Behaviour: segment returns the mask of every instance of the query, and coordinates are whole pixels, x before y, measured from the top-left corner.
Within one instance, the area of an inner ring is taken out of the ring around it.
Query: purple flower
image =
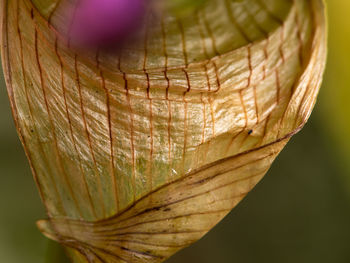
[[[145,0],[80,0],[80,2],[76,9],[73,21],[70,29],[69,38],[74,45],[91,47],[94,46],[109,46],[117,44],[121,42],[132,33],[138,29],[142,22],[145,11]]]

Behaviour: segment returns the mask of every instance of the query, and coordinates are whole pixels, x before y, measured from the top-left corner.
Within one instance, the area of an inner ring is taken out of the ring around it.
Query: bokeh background
[[[350,0],[328,0],[329,22],[329,58],[325,79],[316,108],[309,122],[303,130],[293,138],[278,158],[264,179],[224,220],[199,242],[175,255],[167,263],[211,263],[215,262],[224,263],[234,262],[241,263],[350,263],[350,16]],[[28,164],[15,130],[3,79],[1,75],[0,80],[0,263],[54,263],[47,255],[56,252],[55,245],[46,240],[36,228],[35,222],[45,216]],[[57,263],[67,263],[65,259],[57,256]]]

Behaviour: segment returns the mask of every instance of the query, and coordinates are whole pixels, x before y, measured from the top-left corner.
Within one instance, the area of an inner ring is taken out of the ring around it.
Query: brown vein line
[[[61,241],[68,247],[70,247],[76,250],[80,253],[81,256],[85,257],[88,263],[99,263],[97,262],[103,263],[107,263],[102,259],[89,248],[81,247],[78,243],[80,243],[76,241],[74,242],[70,240],[69,242],[67,241]],[[72,261],[73,261],[73,257],[70,255],[68,255],[69,259]],[[91,261],[94,260],[97,259],[100,261]],[[95,258],[92,258],[93,257]]]
[[[186,42],[185,35],[185,31],[182,23],[181,20],[177,19],[177,22],[180,30],[182,45],[184,59],[185,65],[186,68],[188,65],[188,58]]]
[[[94,249],[95,250],[97,250],[108,255],[113,257],[126,263],[133,263],[131,262],[130,262],[124,259],[118,255],[111,252],[102,248],[101,248],[87,244],[86,245],[92,248],[91,251]],[[93,253],[100,259],[98,260],[102,260],[103,263],[109,263],[103,260],[105,259],[103,259],[94,251]],[[80,241],[78,241],[81,243],[84,243]]]
[[[133,232],[118,234],[115,236],[135,235],[166,235],[183,234],[188,234],[199,233],[203,233],[209,231],[209,229],[204,229],[202,230],[196,230],[182,231],[164,232]]]
[[[276,88],[276,103],[279,104],[280,100],[280,94],[281,86],[279,74],[279,71],[276,67],[275,71],[276,85],[277,90]]]
[[[205,139],[205,135],[206,123],[206,107],[205,103],[203,99],[203,92],[201,92],[201,102],[203,106],[203,128],[202,135],[201,144],[203,144]]]
[[[71,238],[67,237],[61,237],[64,239],[69,241],[64,242],[68,245],[72,243],[77,243],[79,247],[80,246],[82,245],[92,253],[100,260],[103,262],[106,262],[97,253],[96,251],[106,254],[124,262],[129,263],[126,259],[122,257],[107,249],[102,248],[95,245],[90,244],[84,241],[75,239],[74,242]],[[134,250],[129,249],[123,246],[117,245],[112,245],[114,246],[126,251],[141,255],[146,256],[150,258],[163,258],[160,256],[152,255],[148,253],[140,251]],[[111,247],[110,243],[109,245],[108,243],[108,247]],[[74,248],[76,246],[72,245],[73,249]],[[89,258],[88,254],[85,256]]]
[[[113,241],[110,238],[118,235],[118,231],[123,230],[124,230],[142,225],[161,222],[164,221],[175,220],[177,219],[189,217],[196,216],[216,214],[226,212],[231,210],[233,208],[225,208],[227,209],[222,209],[218,210],[201,212],[195,212],[181,215],[168,217],[159,219],[142,222],[136,223],[132,225],[127,226],[118,228],[112,230],[106,231],[107,233],[97,237],[98,238],[94,238],[94,240],[105,240],[109,242]],[[212,204],[216,202],[229,201],[237,198],[241,198],[245,196],[247,192],[236,195],[229,198],[222,199],[218,199],[213,202],[212,202],[208,205]],[[124,233],[119,233],[122,234]]]
[[[122,72],[124,82],[124,86],[126,98],[129,110],[130,122],[130,138],[132,165],[132,176],[133,196],[133,202],[135,202],[136,198],[136,187],[135,168],[136,170],[135,161],[135,156],[134,135],[134,120],[132,108],[131,104],[131,100],[128,87],[128,82],[126,74],[122,69],[121,67],[122,51],[119,55],[118,64],[118,68],[120,72]]]
[[[149,176],[148,180],[150,185],[150,189],[152,192],[153,186],[152,174],[153,158],[154,145],[153,130],[153,115],[152,104],[152,100],[150,97],[150,80],[149,75],[146,70],[147,59],[148,53],[148,48],[147,46],[149,30],[148,23],[148,18],[145,25],[144,47],[144,56],[143,67],[143,71],[146,77],[147,89],[147,98],[149,101],[149,108],[150,116],[149,114],[150,128],[150,150],[149,157],[150,159],[148,171]]]
[[[2,47],[6,48],[6,54],[3,54],[4,64],[3,63],[4,70],[8,69],[8,77],[7,81],[10,100],[12,107],[11,106],[12,113],[14,117],[17,130],[27,157],[30,163],[30,165],[33,175],[34,180],[38,188],[41,199],[45,205],[46,203],[43,192],[43,188],[38,177],[38,173],[34,167],[31,152],[27,146],[26,139],[19,125],[17,105],[14,97],[14,93],[12,87],[12,74],[11,65],[9,59],[10,55],[9,54],[10,47],[8,39],[8,28],[7,15],[4,15],[3,21],[0,22],[4,24],[6,28],[5,30],[6,34],[3,38],[3,42],[7,43]],[[29,99],[24,63],[23,52],[23,45],[21,32],[19,24],[19,4],[18,0],[17,0],[16,21],[17,31],[19,40],[20,48],[21,67],[23,79],[23,83],[25,95],[29,110],[29,114],[33,124],[36,134],[38,134],[36,124],[33,120],[32,108]],[[64,213],[63,203],[54,180],[52,177],[52,173],[50,171],[49,175],[53,185],[54,191],[62,207]],[[40,140],[37,137],[37,143],[39,147],[42,157],[46,159]],[[45,206],[46,211],[49,217],[51,217],[51,214],[46,205]],[[3,6],[5,14],[7,9],[7,1]]]
[[[109,263],[107,262],[99,255],[94,251],[92,249],[88,248],[89,252],[90,251],[89,253],[93,255],[93,257],[97,258],[101,263]],[[91,256],[90,256],[84,252],[83,253],[85,257],[88,261],[88,263],[98,263],[96,262],[91,261]]]
[[[172,151],[171,142],[171,129],[172,115],[171,106],[171,102],[168,98],[168,93],[170,86],[170,81],[167,75],[166,71],[164,71],[165,78],[167,82],[167,93],[166,93],[168,105],[168,121],[167,125],[168,139],[168,146],[169,150],[168,155],[169,164],[171,163],[171,149]],[[171,169],[170,166],[169,167],[169,169]]]
[[[114,245],[115,247],[119,247],[122,250],[128,251],[129,253],[136,254],[148,257],[149,258],[162,258],[164,257],[149,254],[149,253],[144,252],[140,251],[134,250],[129,249],[123,246]],[[102,252],[103,253],[107,254],[119,260],[129,263],[127,262],[132,263],[133,261],[132,262],[128,261],[124,258],[111,251],[109,251],[106,249],[105,249],[95,246],[89,245],[93,248]]]
[[[183,71],[185,75],[188,88],[187,89],[184,93],[183,96],[184,101],[185,99],[186,94],[190,92],[191,88],[191,85],[188,73],[184,68]]]
[[[192,195],[175,201],[160,205],[155,207],[147,208],[140,212],[134,215],[128,217],[118,221],[118,217],[112,219],[112,220],[104,222],[103,227],[113,226],[117,223],[121,223],[131,219],[153,211],[157,211],[165,207],[183,202],[206,194],[219,189],[226,186],[246,180],[250,179],[250,177],[245,177],[247,178],[242,178],[234,180],[233,181],[217,187],[210,189],[209,190]],[[202,185],[222,175],[250,165],[250,164],[258,162],[275,155],[275,153],[271,153],[258,159],[255,159],[246,163],[233,168],[229,168],[223,171],[215,173],[214,175],[197,181],[190,184],[191,186],[196,185]],[[102,230],[97,232],[111,231],[109,230]],[[252,175],[251,177],[258,176],[256,175]],[[117,215],[119,216],[123,214]],[[146,198],[147,196],[143,197]]]
[[[269,122],[271,117],[271,112],[270,112],[267,117],[265,121],[264,130],[262,138],[262,140],[264,139],[267,133],[268,125]]]
[[[106,97],[107,120],[107,121],[110,146],[110,161],[111,179],[115,202],[117,211],[119,211],[119,202],[117,185],[115,172],[114,155],[113,138],[113,134],[111,116],[110,95],[110,94],[107,87],[106,88],[105,78],[103,72],[100,68],[99,53],[99,51],[97,51],[96,56],[97,69],[99,73],[101,80],[101,86],[105,93]],[[102,187],[102,184],[100,180],[100,176],[98,176],[99,184]],[[101,189],[102,192],[102,188]]]
[[[81,111],[83,124],[86,135],[86,136],[88,143],[89,149],[93,163],[94,167],[94,171],[96,175],[96,177],[99,177],[98,169],[96,160],[92,145],[92,143],[85,114],[82,91],[78,66],[78,59],[77,54],[75,54],[74,59],[74,67],[77,86],[79,96],[80,108]],[[103,189],[99,190],[102,191],[102,190]]]
[[[266,39],[266,45],[264,45],[264,49],[263,52],[264,50],[265,63],[263,65],[263,76],[262,80],[265,80],[266,78],[267,72],[265,71],[267,71],[266,67],[268,62],[268,48],[270,40],[270,39],[268,36]]]
[[[240,100],[242,107],[244,113],[245,121],[244,129],[247,128],[248,124],[248,117],[246,108],[244,102],[242,91],[240,91],[239,94]]]
[[[58,162],[59,168],[63,175],[65,181],[66,181],[70,195],[71,195],[76,207],[79,214],[82,219],[84,217],[83,216],[78,202],[75,195],[67,174],[63,166],[61,157],[59,153],[58,143],[57,138],[57,136],[54,130],[54,125],[53,121],[49,107],[44,81],[43,74],[43,70],[40,61],[39,57],[38,44],[38,33],[36,29],[35,30],[35,55],[38,68],[39,71],[40,83],[43,94],[46,109],[48,114],[48,118],[52,129],[52,135],[54,140],[56,156]]]
[[[220,81],[218,69],[216,64],[214,60],[213,59],[212,63],[214,67],[214,69],[217,85],[217,89],[213,92],[216,93],[221,89],[221,83]]]
[[[193,183],[190,184],[192,185],[196,185],[200,184],[202,185],[222,175],[224,175],[228,173],[242,168],[261,161],[265,160],[265,159],[275,155],[277,153],[273,152],[257,159],[255,159],[244,164],[242,164],[236,167],[230,168],[227,169],[221,172],[217,173],[213,175],[197,181]],[[216,187],[208,191],[207,193],[214,191],[232,184],[241,182],[242,181],[249,180],[266,172],[269,168],[267,168],[267,169],[255,174],[251,175],[247,177],[237,179],[223,185],[219,186]]]
[[[166,80],[167,84],[166,91],[166,98],[168,105],[168,120],[167,124],[168,142],[168,147],[169,151],[168,152],[169,170],[167,180],[168,182],[170,177],[171,171],[171,125],[172,117],[171,106],[171,102],[169,99],[170,80],[169,79],[167,74],[168,62],[167,44],[166,39],[166,34],[164,24],[164,18],[162,15],[161,22],[162,39],[163,43],[163,52],[165,60],[164,71],[164,76]]]
[[[149,92],[150,86],[149,77],[147,73],[147,86],[148,84],[147,90],[147,94],[149,101],[150,120],[150,151],[149,155],[150,161],[150,169],[149,173],[150,177],[149,179],[150,183],[150,190],[154,189],[153,188],[152,175],[153,154],[154,149],[153,126],[153,115],[152,104],[152,100],[149,96]]]
[[[188,244],[182,245],[170,245],[154,244],[140,241],[136,241],[131,239],[109,239],[110,242],[114,242],[125,243],[137,244],[146,246],[166,248],[178,248],[186,246]],[[190,245],[189,243],[188,245]]]
[[[162,41],[163,47],[163,53],[165,61],[164,69],[164,73],[165,75],[168,69],[168,58],[167,47],[166,34],[164,24],[164,17],[162,17],[161,22]],[[168,85],[166,92],[166,99],[168,99],[169,87]],[[169,84],[169,80],[166,75],[165,77]]]
[[[81,242],[80,240],[76,242],[84,244],[87,246],[91,248],[91,250],[96,250],[113,257],[119,260],[121,260],[128,263],[130,261],[128,261],[124,258],[123,258],[114,252],[108,250],[94,245],[87,244],[86,242]],[[141,251],[139,251],[127,248],[123,246],[117,245],[114,244],[113,247],[117,247],[123,250],[130,252],[132,252],[132,254],[136,254],[148,257],[149,258],[162,258],[164,257],[154,255]],[[112,246],[109,243],[108,247]],[[96,253],[95,251],[94,253]]]
[[[188,92],[190,92],[191,86],[190,80],[188,74],[188,72],[184,69],[183,69],[186,79],[188,88],[187,89],[183,94],[184,112],[184,144],[182,162],[183,160],[183,169],[185,169],[185,156],[187,149],[188,130],[188,103],[185,97]]]
[[[77,148],[76,143],[74,136],[72,125],[71,117],[69,112],[69,108],[67,102],[67,93],[65,85],[64,72],[63,62],[61,57],[58,51],[58,40],[56,36],[55,43],[55,53],[58,59],[60,67],[61,82],[61,86],[63,95],[65,109],[68,123],[71,137],[71,142],[72,142],[75,153],[78,158],[79,166],[80,171],[83,184],[86,191],[87,192],[92,214],[97,218],[97,216],[96,212],[88,186],[85,175],[84,174],[82,166],[81,158]]]
[[[53,16],[57,9],[60,5],[62,1],[61,0],[57,0],[57,1],[52,11],[49,15],[48,20],[48,24],[51,24],[51,21]]]
[[[206,30],[208,33],[209,37],[211,40],[212,44],[212,48],[214,52],[215,57],[216,56],[220,55],[220,54],[217,49],[217,44],[213,33],[207,20],[206,16],[206,12],[204,10],[202,16]]]
[[[225,3],[227,14],[230,20],[233,25],[239,32],[246,42],[249,43],[252,41],[249,37],[244,31],[241,27],[238,22],[235,18],[233,12],[230,2],[232,1],[228,0],[225,0]]]

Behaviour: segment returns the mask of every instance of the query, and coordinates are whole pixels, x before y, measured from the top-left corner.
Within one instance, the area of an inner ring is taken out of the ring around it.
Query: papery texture
[[[30,0],[4,0],[2,4],[2,59],[14,118],[49,218],[38,223],[40,229],[49,237],[69,247],[74,262],[161,262],[177,251],[199,239],[225,216],[256,184],[264,175],[289,138],[305,124],[315,103],[325,65],[326,51],[326,28],[323,2],[319,0],[246,0],[242,1],[210,0],[188,16],[178,18],[166,13],[160,17],[149,11],[143,30],[116,52],[97,50],[81,51],[70,48],[65,25],[68,18],[62,10],[73,3],[69,1]]]

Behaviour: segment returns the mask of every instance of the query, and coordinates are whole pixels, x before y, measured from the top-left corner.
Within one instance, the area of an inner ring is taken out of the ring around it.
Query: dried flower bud
[[[298,132],[309,118],[319,91],[326,60],[326,20],[323,0],[244,0],[210,0],[182,18],[165,11],[156,20],[152,9],[145,8],[141,0],[85,0],[76,11],[70,34],[74,41],[88,45],[107,45],[120,41],[141,24],[144,9],[148,20],[140,33],[140,41],[123,41],[123,48],[114,53],[91,49],[88,53],[71,48],[62,37],[66,13],[61,14],[61,1],[73,5],[75,1],[49,0],[21,1],[3,0],[1,56],[15,122],[29,159],[40,194],[47,210],[48,219],[39,221],[38,226],[46,236],[63,244],[67,248],[73,263],[120,262],[147,263],[160,263],[178,251],[198,240],[212,228],[260,181],[291,136]]]

